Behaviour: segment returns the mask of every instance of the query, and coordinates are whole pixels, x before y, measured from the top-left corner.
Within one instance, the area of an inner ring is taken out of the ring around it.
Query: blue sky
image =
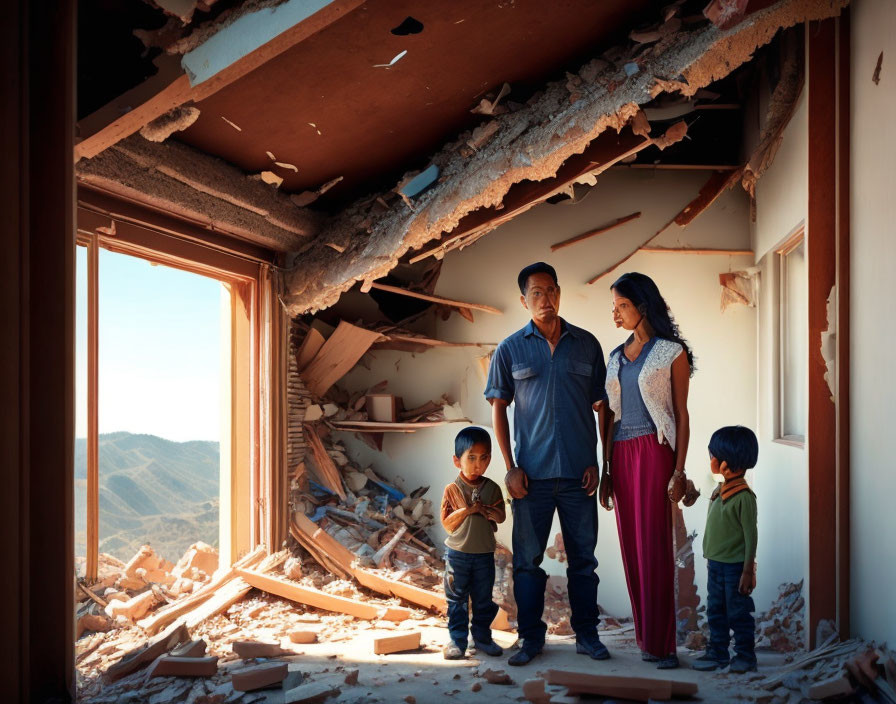
[[[100,249],[99,258],[99,433],[121,431],[151,434],[177,441],[196,440],[219,440],[220,434],[222,305],[223,286],[215,280]],[[86,436],[86,248],[78,247],[76,354],[77,364],[77,391],[76,436]]]

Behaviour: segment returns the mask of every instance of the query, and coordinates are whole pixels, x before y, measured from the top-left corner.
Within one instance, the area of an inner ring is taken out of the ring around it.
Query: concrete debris
[[[769,648],[776,651],[788,653],[802,650],[805,646],[805,634],[804,629],[806,605],[802,595],[803,581],[796,583],[787,583],[780,585],[778,596],[768,611],[756,616],[756,648]]]
[[[163,142],[174,133],[185,130],[198,120],[201,111],[197,108],[190,106],[179,106],[149,123],[140,129],[140,135],[152,142]]]

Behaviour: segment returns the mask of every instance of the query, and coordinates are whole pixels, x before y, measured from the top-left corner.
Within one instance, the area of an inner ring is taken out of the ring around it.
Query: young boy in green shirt
[[[499,656],[504,652],[492,639],[490,626],[499,610],[492,597],[495,574],[494,552],[496,547],[495,532],[498,524],[505,520],[504,498],[500,487],[493,481],[483,476],[491,460],[491,438],[485,429],[473,426],[460,431],[455,440],[454,464],[460,471],[458,477],[445,488],[441,505],[440,519],[449,535],[446,539],[446,566],[444,582],[447,606],[450,641],[442,652],[446,659],[461,659],[467,648],[468,630],[472,635],[475,648],[488,655]],[[472,602],[472,620],[468,619],[468,602]]]
[[[709,643],[704,654],[694,662],[694,670],[707,671],[729,666],[729,672],[740,673],[756,670],[754,604],[751,594],[756,585],[757,511],[756,498],[744,477],[747,470],[755,466],[758,458],[758,443],[754,432],[742,426],[729,426],[716,430],[709,443],[710,467],[713,474],[722,476],[725,480],[712,494],[704,533],[703,550],[708,563],[707,598],[707,617],[710,633]],[[729,646],[732,630],[734,635],[734,658],[729,660]]]

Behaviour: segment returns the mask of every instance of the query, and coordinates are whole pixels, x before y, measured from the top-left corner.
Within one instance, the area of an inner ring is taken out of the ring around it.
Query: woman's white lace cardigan
[[[657,437],[659,442],[667,441],[673,450],[675,449],[676,432],[671,383],[671,363],[684,351],[680,344],[669,340],[657,339],[645,360],[638,378],[638,383],[644,403],[653,422],[657,429]],[[621,418],[621,388],[619,380],[620,355],[624,353],[621,349],[610,355],[607,371],[606,389],[609,399],[609,405],[617,420]]]

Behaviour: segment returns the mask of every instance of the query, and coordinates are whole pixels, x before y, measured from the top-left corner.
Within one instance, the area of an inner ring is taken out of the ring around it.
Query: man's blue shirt
[[[514,452],[517,465],[523,468],[530,479],[570,478],[579,480],[588,466],[597,466],[597,432],[592,404],[606,398],[605,386],[606,368],[601,347],[594,335],[563,320],[561,336],[552,355],[547,341],[531,320],[524,328],[503,340],[498,346],[491,362],[485,395],[487,399],[501,399],[514,405]]]

